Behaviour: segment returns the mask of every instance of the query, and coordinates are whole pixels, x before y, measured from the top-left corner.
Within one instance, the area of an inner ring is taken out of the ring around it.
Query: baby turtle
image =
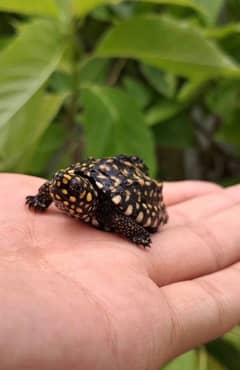
[[[163,200],[162,191],[162,183],[156,181],[148,176],[148,169],[140,158],[133,156],[118,155],[117,156],[99,159],[90,158],[86,161],[81,163],[77,163],[63,170],[58,171],[54,176],[52,180],[44,183],[39,189],[36,196],[26,196],[26,203],[29,207],[38,211],[44,211],[49,207],[52,202],[62,211],[71,216],[101,229],[116,232],[124,236],[134,243],[149,247],[151,242],[150,233],[156,232],[159,226],[166,223],[168,218]]]

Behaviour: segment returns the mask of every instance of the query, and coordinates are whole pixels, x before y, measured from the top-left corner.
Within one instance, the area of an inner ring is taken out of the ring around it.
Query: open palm
[[[212,184],[196,182],[183,182],[165,185],[165,197],[170,218],[168,225],[153,237],[152,248],[147,250],[136,246],[114,234],[103,232],[65,216],[52,206],[44,215],[31,212],[24,205],[25,196],[36,192],[43,180],[19,175],[1,175],[0,254],[0,300],[1,304],[0,319],[0,369],[59,370],[102,370],[155,370],[178,354],[224,333],[240,321],[240,186],[224,189]]]

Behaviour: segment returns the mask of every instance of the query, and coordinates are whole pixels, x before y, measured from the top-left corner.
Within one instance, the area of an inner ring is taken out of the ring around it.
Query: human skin
[[[24,204],[25,196],[35,193],[44,180],[28,176],[1,174],[0,179],[0,365],[0,370],[156,370],[176,356],[223,334],[240,322],[240,185],[224,189],[216,185],[202,182],[184,182],[164,184],[164,196],[168,207],[169,223],[159,232],[153,235],[152,248],[144,250],[115,234],[103,232],[70,218],[51,206],[46,213],[38,214],[28,209]]]

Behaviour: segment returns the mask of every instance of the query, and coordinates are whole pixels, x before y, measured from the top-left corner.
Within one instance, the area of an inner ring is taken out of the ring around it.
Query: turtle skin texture
[[[52,202],[63,212],[73,217],[90,224],[100,229],[115,232],[125,237],[133,243],[146,247],[150,247],[151,241],[150,233],[156,232],[159,226],[167,223],[168,217],[162,194],[162,183],[159,182],[149,177],[147,167],[140,158],[133,156],[118,155],[117,156],[99,159],[90,158],[84,162],[75,164],[63,170],[58,171],[54,176],[52,180],[44,183],[39,189],[36,196],[26,196],[26,204],[32,209],[39,211],[46,211]]]

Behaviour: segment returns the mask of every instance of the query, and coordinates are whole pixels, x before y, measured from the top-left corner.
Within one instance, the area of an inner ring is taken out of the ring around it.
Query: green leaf
[[[219,39],[223,39],[229,36],[231,36],[237,33],[238,34],[240,34],[240,23],[230,23],[226,25],[221,27],[209,28],[205,31],[207,36],[212,38]]]
[[[61,125],[57,122],[53,122],[46,130],[41,138],[37,144],[33,154],[33,156],[31,156],[31,160],[25,163],[24,169],[25,168],[24,172],[30,174],[37,176],[45,177],[52,176],[58,169],[63,167],[61,162],[62,156],[62,152],[65,151],[64,145],[65,143],[67,132],[66,128]]]
[[[234,329],[229,332],[224,336],[224,340],[230,343],[237,349],[240,351],[240,325],[239,325],[234,328]]]
[[[93,10],[95,8],[100,5],[107,4],[116,4],[121,2],[121,0],[72,0],[72,4],[73,12],[74,14],[82,16]],[[206,10],[201,6],[198,4],[198,0],[141,0],[144,2],[154,3],[168,5],[174,5],[192,8],[194,10],[206,16],[207,16]],[[137,0],[132,0],[135,1],[139,1]]]
[[[142,72],[145,77],[153,88],[155,88],[157,92],[168,98],[173,98],[176,92],[176,89],[177,81],[175,76],[169,73],[167,73],[156,68],[142,63],[141,68]]]
[[[200,93],[206,83],[206,80],[202,79],[196,79],[194,80],[186,81],[185,83],[180,90],[177,97],[177,101],[183,103],[188,102],[192,100],[196,97],[198,93]]]
[[[155,136],[157,144],[163,147],[178,149],[183,149],[188,148],[193,146],[194,140],[194,135],[193,128],[186,113],[183,112],[177,116],[165,121],[159,122],[159,124],[154,126],[153,129]]]
[[[154,3],[168,5],[173,5],[178,6],[185,7],[189,8],[198,12],[206,17],[207,17],[207,13],[205,8],[198,3],[202,0],[141,0],[145,2]]]
[[[104,57],[124,57],[138,59],[146,63],[179,75],[197,79],[212,78],[218,76],[240,76],[240,68],[229,58],[212,42],[208,41],[201,31],[186,23],[174,21],[174,20],[154,15],[146,15],[132,18],[122,22],[108,32],[99,45],[96,52],[97,56]]]
[[[84,120],[87,142],[87,155],[104,156],[122,153],[132,155],[138,155],[144,159],[148,165],[153,174],[155,170],[155,161],[153,140],[150,131],[145,124],[144,118],[134,99],[120,89],[96,86],[87,86],[82,91],[82,97],[85,108]]]
[[[116,4],[122,1],[120,0],[72,0],[72,4],[73,14],[81,15],[82,16],[86,14],[95,8],[100,5],[107,4]]]
[[[0,39],[0,51],[1,51],[8,45],[12,38],[9,36],[2,36]]]
[[[90,58],[83,60],[79,67],[79,75],[80,85],[83,85],[87,83],[91,83],[98,84],[106,82],[107,78],[107,74],[109,69],[110,61],[106,59]]]
[[[152,93],[150,89],[145,85],[147,84],[142,83],[138,80],[128,77],[126,77],[123,81],[124,90],[133,98],[134,98],[140,109],[144,109],[149,103],[152,97]]]
[[[240,358],[240,353],[239,348],[236,347],[236,345],[229,341],[224,339],[225,338],[219,338],[214,341],[207,344],[206,347],[209,353],[219,362],[229,370],[239,370]]]
[[[161,370],[199,370],[198,363],[198,356],[197,351],[190,351],[180,356],[171,362],[166,366]]]
[[[229,370],[218,361],[213,357],[209,355],[208,354],[207,361],[207,366],[206,370]],[[202,370],[201,367],[200,370]]]
[[[40,91],[34,95],[14,117],[5,126],[0,129],[0,170],[17,171],[22,172],[26,171],[31,164],[31,160],[38,142],[58,111],[64,100],[64,96],[48,95],[44,95],[43,91]]]
[[[28,14],[32,15],[42,15],[57,16],[58,12],[58,9],[55,0],[43,0],[39,1],[27,0],[0,0],[0,10],[3,11],[18,13]]]
[[[174,117],[182,111],[185,107],[185,105],[174,101],[166,100],[165,100],[154,106],[147,111],[145,118],[146,116],[146,121],[149,126],[152,126],[160,123],[170,119]]]
[[[194,2],[206,11],[209,23],[208,21],[208,23],[213,24],[215,23],[224,4],[224,0],[194,0]]]
[[[0,55],[0,68],[1,72],[0,77],[0,128],[7,124],[13,117],[31,98],[42,86],[47,80],[58,64],[64,51],[65,43],[62,35],[57,24],[46,20],[36,20],[23,28],[19,35]]]

